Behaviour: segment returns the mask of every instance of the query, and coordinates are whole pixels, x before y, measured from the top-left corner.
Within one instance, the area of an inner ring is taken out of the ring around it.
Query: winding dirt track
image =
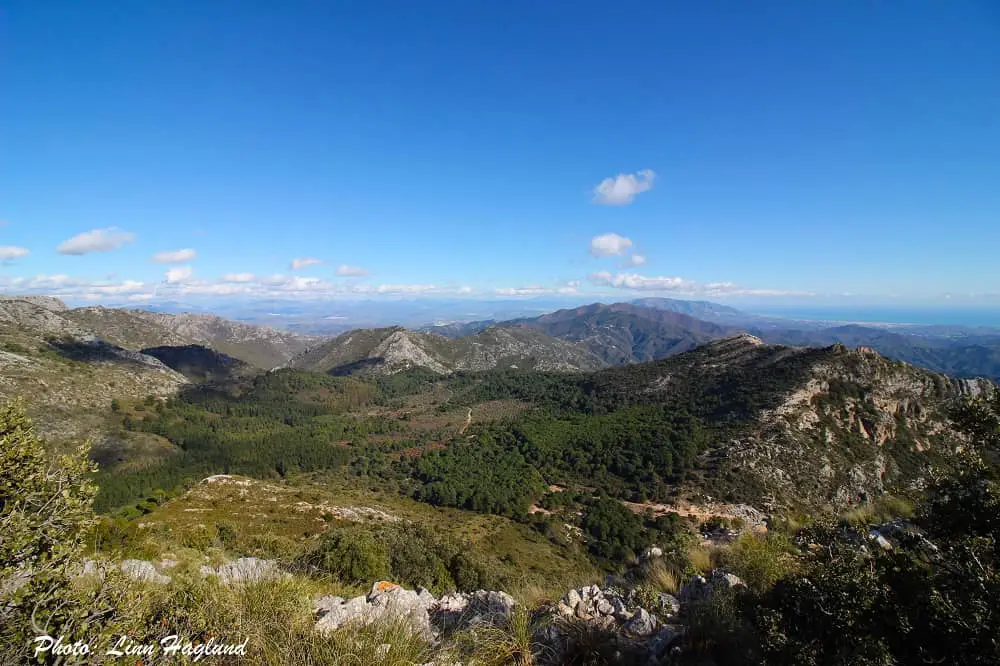
[[[461,428],[458,433],[460,435],[464,434],[467,429],[471,423],[472,415],[472,409],[467,407],[468,411],[467,418],[465,424]]]

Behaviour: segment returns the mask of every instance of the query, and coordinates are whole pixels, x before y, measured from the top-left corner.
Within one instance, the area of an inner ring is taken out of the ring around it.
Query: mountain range
[[[70,308],[57,299],[44,297],[5,297],[0,300],[0,395],[27,395],[38,411],[52,410],[62,416],[51,423],[72,424],[67,435],[100,427],[93,410],[115,398],[168,394],[189,383],[233,379],[281,367],[336,374],[394,374],[417,366],[438,374],[499,369],[581,372],[672,357],[712,341],[749,332],[766,343],[797,347],[827,347],[834,344],[869,348],[884,356],[956,377],[984,377],[1000,381],[1000,335],[988,331],[956,332],[956,328],[919,327],[919,332],[853,324],[829,326],[760,317],[714,303],[655,298],[626,303],[594,304],[501,321],[491,319],[412,329],[393,327],[352,330],[332,338],[306,335],[226,319],[205,313],[169,313],[106,307]],[[65,371],[70,367],[86,370],[85,375]]]

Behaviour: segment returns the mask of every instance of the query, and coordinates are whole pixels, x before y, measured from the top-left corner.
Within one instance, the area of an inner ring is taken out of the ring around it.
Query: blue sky
[[[57,3],[14,0],[0,6],[0,288],[9,291],[38,291],[102,302],[215,296],[333,298],[408,295],[620,297],[663,295],[739,302],[1000,303],[1000,10],[995,3],[754,2],[634,3],[617,6],[593,2],[257,2],[246,0]],[[321,261],[292,271],[294,258]]]

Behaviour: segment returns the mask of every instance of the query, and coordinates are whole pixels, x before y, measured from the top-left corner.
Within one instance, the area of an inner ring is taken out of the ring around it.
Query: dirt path
[[[458,433],[460,435],[464,434],[467,429],[471,423],[472,417],[472,409],[467,407],[468,411],[467,418],[465,424],[461,428]]]
[[[700,506],[686,503],[674,505],[647,503],[624,502],[631,511],[641,514],[650,508],[656,516],[674,513],[687,517],[693,517],[700,521],[704,521],[713,517],[718,517],[730,519],[740,518],[749,529],[759,529],[765,525],[765,514],[745,505],[712,504]]]

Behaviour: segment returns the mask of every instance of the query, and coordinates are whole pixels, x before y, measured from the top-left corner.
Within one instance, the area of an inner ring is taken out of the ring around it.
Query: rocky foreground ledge
[[[678,653],[680,640],[685,634],[684,607],[708,599],[718,590],[742,586],[743,582],[734,575],[717,569],[706,577],[695,576],[675,595],[661,593],[650,596],[614,583],[619,579],[609,576],[604,587],[592,585],[570,590],[557,602],[526,610],[534,622],[534,642],[541,646],[551,663],[558,663],[580,631],[600,632],[602,640],[624,653],[645,655],[647,665],[667,664]],[[413,631],[428,643],[440,645],[456,632],[506,627],[519,604],[507,592],[492,590],[447,593],[437,597],[425,589],[410,590],[389,581],[376,581],[368,594],[348,599],[324,594],[312,600],[316,632],[326,633],[351,625],[363,625],[400,620],[408,623]],[[215,567],[201,566],[200,573],[228,586],[291,577],[277,562],[252,557],[238,559]],[[117,564],[87,560],[77,572],[81,575],[102,575],[113,567],[130,578],[147,583],[166,584],[172,579],[165,572],[177,564],[172,561],[125,560]]]
[[[534,638],[554,663],[560,663],[560,657],[569,647],[575,633],[587,628],[599,631],[622,652],[645,653],[649,665],[667,663],[671,652],[679,652],[677,644],[686,631],[681,619],[683,604],[706,600],[719,589],[744,585],[738,576],[715,570],[709,577],[694,576],[676,596],[660,592],[653,600],[641,599],[635,590],[626,591],[613,585],[602,587],[595,585],[570,590],[559,602],[534,609],[531,614],[544,621],[538,623]],[[377,581],[368,594],[349,599],[333,596],[322,596],[315,600],[316,630],[322,632],[332,631],[351,623],[371,623],[402,617],[428,642],[439,642],[455,631],[506,626],[518,603],[504,591],[482,590],[469,593],[449,593],[437,598],[426,589],[409,590],[388,581]]]

